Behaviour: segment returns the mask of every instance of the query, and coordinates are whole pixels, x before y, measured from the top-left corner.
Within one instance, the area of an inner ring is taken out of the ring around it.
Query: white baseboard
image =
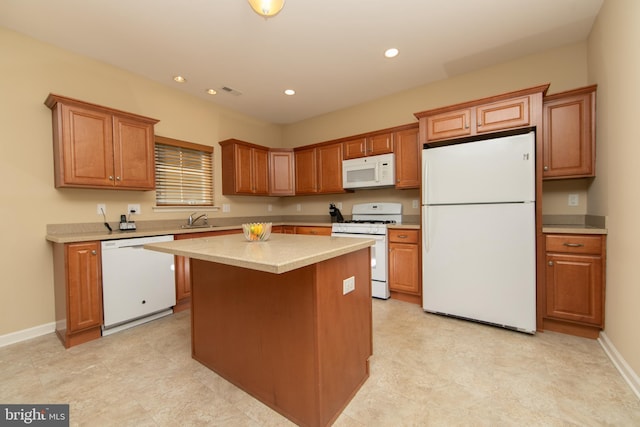
[[[635,395],[640,399],[640,378],[627,363],[604,332],[601,332],[598,341],[606,353],[627,383],[628,383]]]
[[[55,322],[52,322],[45,324],[0,336],[0,347],[4,347],[13,344],[24,341],[44,335],[55,332]]]

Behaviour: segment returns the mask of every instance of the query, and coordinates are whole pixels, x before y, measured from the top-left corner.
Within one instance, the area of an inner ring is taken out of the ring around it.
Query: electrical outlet
[[[272,212],[272,205],[270,204],[268,204],[267,208],[268,212]]]
[[[128,206],[127,210],[128,214],[134,214],[138,215],[142,213],[141,212],[140,204],[128,204]]]
[[[348,278],[343,280],[343,295],[345,295],[355,290],[355,278],[356,277],[352,276]]]
[[[336,205],[337,208],[341,210],[342,208],[342,202],[337,202]]]
[[[568,206],[572,206],[574,207],[579,205],[579,195],[577,194],[569,194],[568,197]]]
[[[228,204],[223,204],[222,207],[223,212],[227,213],[230,212],[230,205]]]
[[[413,200],[412,201],[412,208],[417,209],[419,206],[419,200],[415,199]]]
[[[106,209],[106,205],[102,203],[98,204],[97,205],[97,215],[106,215],[107,210]]]
[[[296,204],[296,211],[299,212],[302,210],[301,205],[302,204]]]

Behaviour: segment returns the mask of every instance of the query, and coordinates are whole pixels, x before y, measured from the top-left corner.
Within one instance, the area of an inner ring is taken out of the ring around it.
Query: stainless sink
[[[211,224],[200,224],[198,225],[182,225],[181,228],[186,229],[194,229],[207,228],[211,228],[215,226]]]

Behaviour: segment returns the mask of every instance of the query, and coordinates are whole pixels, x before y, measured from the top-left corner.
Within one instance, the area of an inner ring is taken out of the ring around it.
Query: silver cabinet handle
[[[575,247],[575,248],[579,247],[583,247],[584,245],[585,244],[577,243],[570,243],[566,242],[562,245],[569,247]]]
[[[91,253],[93,255],[97,255],[97,251],[96,250],[92,250]]]
[[[113,179],[113,176],[109,176],[108,179],[112,181],[113,181],[114,177]]]
[[[544,171],[548,171],[549,169],[549,167],[545,165],[543,168]]]
[[[122,180],[121,179],[120,176],[117,176],[116,179],[118,181]]]
[[[549,266],[553,266],[554,265],[553,261],[549,261],[548,264]]]
[[[400,238],[404,238],[402,239],[407,238],[408,238],[408,235],[399,235],[396,237]]]

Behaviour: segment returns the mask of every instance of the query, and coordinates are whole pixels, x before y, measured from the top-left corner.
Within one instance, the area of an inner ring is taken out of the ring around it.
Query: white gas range
[[[332,236],[376,239],[376,243],[371,249],[372,283],[372,296],[376,298],[388,299],[390,295],[388,284],[387,269],[387,259],[388,249],[387,228],[388,224],[400,224],[402,220],[402,203],[366,203],[354,205],[352,209],[352,217],[350,221],[332,223]]]

